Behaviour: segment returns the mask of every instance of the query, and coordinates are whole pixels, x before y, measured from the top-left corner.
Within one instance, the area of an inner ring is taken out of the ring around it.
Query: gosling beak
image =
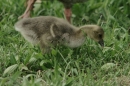
[[[103,47],[104,47],[104,41],[102,40],[101,39],[98,43]]]

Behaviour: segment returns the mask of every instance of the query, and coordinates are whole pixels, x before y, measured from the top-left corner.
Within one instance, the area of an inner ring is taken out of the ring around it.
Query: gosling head
[[[103,47],[104,47],[104,40],[103,42],[104,32],[103,30],[100,26],[96,25],[86,25],[80,28],[88,35],[86,36],[88,36],[97,42]]]

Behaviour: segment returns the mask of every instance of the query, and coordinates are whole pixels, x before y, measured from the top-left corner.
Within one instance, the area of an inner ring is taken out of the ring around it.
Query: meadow
[[[101,48],[99,44],[88,38],[87,39],[84,45],[80,47],[72,49],[65,46],[59,46],[53,49],[50,54],[43,55],[40,50],[39,46],[34,46],[26,41],[14,28],[14,24],[18,21],[18,17],[24,12],[25,8],[24,4],[26,0],[0,0],[0,86],[130,86],[130,0],[88,0],[87,2],[74,4],[72,8],[73,13],[72,16],[72,22],[75,26],[79,26],[87,24],[98,24],[104,29],[105,33],[104,39],[105,43],[105,47]],[[41,5],[35,4],[35,8],[32,13],[32,17],[46,15],[54,16],[58,17],[65,18],[63,13],[64,9],[63,4],[55,0],[53,1],[43,1]]]

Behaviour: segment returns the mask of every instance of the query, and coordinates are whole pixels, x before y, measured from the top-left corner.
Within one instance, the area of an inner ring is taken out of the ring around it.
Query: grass
[[[0,61],[0,86],[130,86],[130,68],[129,70],[130,62],[130,35],[128,34],[128,30],[130,23],[130,11],[129,9],[130,5],[130,1],[124,0],[100,0],[94,1],[96,0],[90,0],[84,3],[80,4],[74,4],[72,11],[73,11],[72,20],[74,25],[79,26],[86,24],[97,24],[103,27],[105,34],[105,46],[103,49],[96,43],[88,38],[84,45],[80,47],[75,49],[71,49],[67,47],[63,46],[59,46],[52,50],[51,54],[42,55],[39,46],[34,46],[27,42],[19,33],[14,30],[14,25],[18,20],[17,18],[24,12],[25,8],[23,5],[25,0],[1,0],[0,3]],[[37,8],[32,14],[32,16],[48,15],[60,17],[64,18],[63,9],[63,5],[57,1],[49,2],[44,1],[41,6],[41,8]],[[108,63],[112,63],[116,65],[111,67],[106,66],[104,70],[101,68]]]

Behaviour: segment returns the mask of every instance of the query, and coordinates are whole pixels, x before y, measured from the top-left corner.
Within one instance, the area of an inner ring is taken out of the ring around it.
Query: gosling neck
[[[91,32],[90,33],[90,28],[86,25],[84,26],[79,27],[80,35],[89,36],[89,35]]]

